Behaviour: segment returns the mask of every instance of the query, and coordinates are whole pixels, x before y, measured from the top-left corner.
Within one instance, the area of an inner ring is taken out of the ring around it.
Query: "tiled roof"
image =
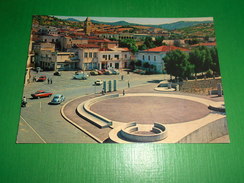
[[[88,42],[104,42],[113,43],[117,43],[117,41],[111,41],[107,39],[89,39]]]
[[[192,47],[201,46],[216,46],[216,42],[211,42],[213,43],[201,43],[192,45]]]
[[[75,45],[79,48],[100,48],[98,45],[94,44],[77,44]]]
[[[147,49],[142,51],[151,52],[166,52],[174,50],[186,51],[190,51],[189,49],[173,46],[160,46],[158,47],[157,47],[149,49]]]

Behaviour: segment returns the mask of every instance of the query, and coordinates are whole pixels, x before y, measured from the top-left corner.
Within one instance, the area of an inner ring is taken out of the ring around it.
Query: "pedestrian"
[[[48,85],[50,83],[50,79],[48,77]]]
[[[125,79],[124,78],[123,74],[122,76],[121,74],[121,80]]]
[[[129,74],[129,70],[128,69],[127,74]]]
[[[106,94],[105,93],[104,87],[102,90],[102,95]]]
[[[130,82],[128,80],[128,88],[130,88]]]
[[[52,84],[52,77],[50,80],[50,84]]]
[[[125,90],[123,90],[123,97],[125,94]]]
[[[22,100],[22,106],[25,107],[26,107],[27,101],[26,97],[24,96]]]

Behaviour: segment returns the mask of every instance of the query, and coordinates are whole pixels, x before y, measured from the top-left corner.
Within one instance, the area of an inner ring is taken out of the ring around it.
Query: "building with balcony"
[[[74,70],[76,69],[79,62],[78,56],[73,52],[57,52],[45,51],[41,51],[37,58],[37,64],[35,64],[39,66],[45,70]]]
[[[101,48],[97,45],[93,44],[89,44],[87,45],[79,45],[80,49],[78,50],[78,54],[80,61],[78,65],[79,68],[83,70],[87,70],[100,69],[98,70],[105,69],[110,69],[114,68],[119,69],[127,68],[129,65],[131,58],[131,52],[126,48],[109,48],[111,49],[105,48]]]

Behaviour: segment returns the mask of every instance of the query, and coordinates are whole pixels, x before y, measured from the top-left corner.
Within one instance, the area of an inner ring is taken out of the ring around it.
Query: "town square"
[[[212,18],[178,19],[167,23],[162,19],[162,24],[156,21],[140,23],[139,17],[137,23],[128,23],[130,18],[123,20],[119,18],[101,19],[94,17],[71,17],[43,16],[35,15],[33,19],[25,78],[21,111],[17,139],[17,143],[229,143],[229,139],[224,100],[224,95],[221,78]]]

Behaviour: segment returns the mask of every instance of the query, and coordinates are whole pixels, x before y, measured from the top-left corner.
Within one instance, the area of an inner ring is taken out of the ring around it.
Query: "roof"
[[[117,41],[113,41],[106,39],[89,39],[88,42],[102,42],[115,43],[119,43]]]
[[[110,48],[111,50],[116,51],[131,51],[127,48],[120,48],[114,47],[116,48]]]
[[[216,42],[211,42],[213,43],[201,43],[192,45],[192,47],[201,46],[216,46]]]
[[[100,48],[98,45],[94,44],[78,44],[74,45],[77,46],[79,48]]]
[[[160,46],[158,47],[152,48],[144,50],[142,51],[151,52],[166,52],[174,50],[186,51],[190,51],[189,49],[173,46]]]

